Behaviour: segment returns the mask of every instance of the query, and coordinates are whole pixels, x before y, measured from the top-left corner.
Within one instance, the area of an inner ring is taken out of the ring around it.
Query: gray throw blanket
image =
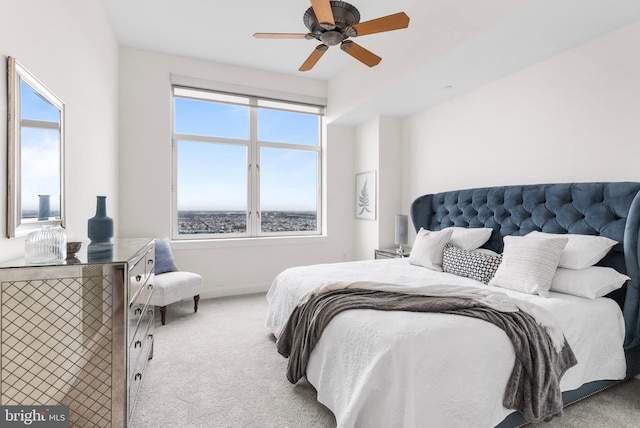
[[[505,390],[503,403],[506,408],[519,410],[528,421],[538,421],[562,414],[563,403],[560,387],[560,380],[565,371],[577,363],[575,355],[565,340],[561,353],[557,353],[548,334],[531,316],[523,312],[501,312],[488,307],[477,300],[453,297],[433,297],[374,290],[354,289],[341,289],[314,296],[307,302],[295,308],[277,341],[278,352],[288,359],[287,379],[294,384],[305,375],[309,357],[327,324],[339,313],[353,309],[372,309],[390,311],[436,312],[466,316],[485,320],[503,329],[512,342],[517,357]]]

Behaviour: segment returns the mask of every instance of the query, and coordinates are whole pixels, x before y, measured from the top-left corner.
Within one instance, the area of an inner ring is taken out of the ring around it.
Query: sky
[[[60,165],[60,132],[52,129],[28,128],[21,128],[21,148],[20,153],[22,165],[29,165],[29,168],[21,167],[21,201],[23,210],[37,210],[39,203],[39,195],[50,194],[50,207],[52,212],[59,212],[60,200],[60,178],[58,165]],[[35,93],[33,89],[25,82],[21,80],[21,118],[55,122],[60,122],[60,113],[58,109]]]
[[[220,103],[181,98],[176,98],[175,109],[175,132],[179,134],[203,135],[223,138],[226,145],[182,140],[178,142],[178,210],[197,210],[238,211],[247,209],[248,161],[248,150],[247,143],[250,137],[249,110],[247,106]],[[260,108],[258,115],[258,141],[276,143],[276,147],[260,147],[260,210],[315,211],[317,203],[316,190],[317,152],[277,147],[278,143],[300,144],[306,146],[319,146],[319,115]]]

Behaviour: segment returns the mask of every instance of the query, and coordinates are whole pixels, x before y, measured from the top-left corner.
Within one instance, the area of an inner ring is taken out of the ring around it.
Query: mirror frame
[[[8,155],[7,169],[8,173],[7,188],[7,237],[12,238],[26,235],[31,232],[39,229],[43,225],[50,225],[54,227],[65,227],[65,202],[64,137],[65,107],[63,102],[13,57],[7,57],[8,103],[7,107],[8,119]],[[60,173],[60,218],[40,221],[36,219],[22,219],[21,186],[22,163],[21,156],[21,93],[20,84],[21,80],[28,84],[36,93],[60,111],[60,150],[59,157],[60,161],[58,166]]]

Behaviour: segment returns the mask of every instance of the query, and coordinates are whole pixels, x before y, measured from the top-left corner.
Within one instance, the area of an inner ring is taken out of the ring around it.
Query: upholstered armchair
[[[166,316],[167,306],[173,303],[183,300],[193,298],[194,302],[194,312],[197,312],[198,308],[199,297],[202,290],[202,277],[198,274],[190,272],[179,271],[175,263],[169,241],[165,239],[155,239],[155,272],[154,291],[149,303],[160,308],[161,320],[163,326],[166,322]]]

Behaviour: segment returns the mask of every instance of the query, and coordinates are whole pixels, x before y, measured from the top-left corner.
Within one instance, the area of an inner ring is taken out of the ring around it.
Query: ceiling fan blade
[[[344,40],[341,45],[341,49],[356,59],[360,61],[366,65],[372,67],[376,65],[381,61],[381,57],[374,54],[368,50],[350,40]]]
[[[304,33],[254,33],[254,38],[267,39],[305,39],[308,35]]]
[[[329,0],[311,0],[311,5],[316,16],[318,21],[319,25],[325,29],[330,30],[335,29],[335,22],[331,5]]]
[[[312,69],[322,56],[328,49],[328,46],[323,44],[319,44],[301,66],[298,71],[308,71]]]
[[[346,30],[350,37],[360,36],[406,28],[408,27],[410,19],[403,11],[398,13],[375,19],[357,24],[355,24]],[[351,29],[355,30],[355,35],[348,32]]]

